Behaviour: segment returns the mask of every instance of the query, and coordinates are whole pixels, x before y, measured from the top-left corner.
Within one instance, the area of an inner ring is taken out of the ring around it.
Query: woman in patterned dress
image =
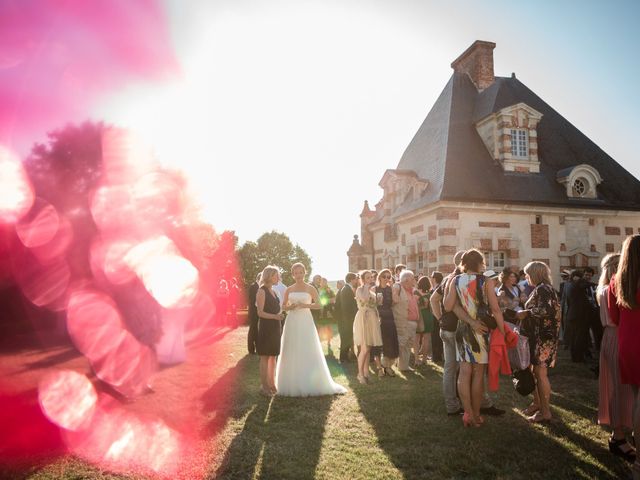
[[[480,409],[484,394],[484,378],[489,355],[489,330],[480,320],[478,314],[481,307],[487,307],[493,315],[500,331],[504,334],[504,326],[502,314],[496,297],[494,280],[487,278],[481,273],[484,269],[485,263],[482,253],[475,249],[470,249],[463,254],[461,264],[463,273],[455,277],[453,284],[448,290],[444,304],[445,311],[453,311],[458,300],[469,316],[471,321],[460,321],[456,333],[456,349],[457,359],[460,365],[460,371],[458,379],[458,392],[464,409],[463,422],[465,426],[480,426],[484,421],[480,414]]]
[[[535,287],[525,305],[525,310],[517,313],[517,318],[525,321],[525,329],[528,334],[530,344],[531,360],[536,380],[536,386],[533,403],[527,408],[526,413],[531,414],[526,418],[530,422],[539,423],[543,422],[547,423],[551,420],[550,401],[551,388],[547,373],[547,369],[555,366],[558,344],[561,312],[559,302],[555,291],[552,285],[549,267],[544,262],[534,261],[527,264],[524,269],[527,281]]]

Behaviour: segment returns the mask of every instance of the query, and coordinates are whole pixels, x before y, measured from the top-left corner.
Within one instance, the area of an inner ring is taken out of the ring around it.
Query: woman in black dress
[[[391,290],[392,276],[390,270],[384,269],[379,273],[375,290],[378,301],[378,308],[383,344],[381,348],[383,356],[382,364],[383,364],[382,376],[386,375],[393,377],[395,375],[391,367],[399,355],[399,346],[397,333],[392,310],[392,288]]]
[[[260,358],[261,393],[269,396],[276,393],[275,379],[276,357],[280,354],[281,322],[283,318],[279,298],[271,287],[278,282],[279,272],[278,268],[274,266],[266,266],[262,272],[260,286],[256,296],[257,309],[259,320],[256,341],[256,351]]]

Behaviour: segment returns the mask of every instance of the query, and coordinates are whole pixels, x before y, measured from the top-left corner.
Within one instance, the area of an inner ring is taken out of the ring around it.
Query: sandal
[[[358,375],[357,376],[357,380],[358,380],[360,384],[367,384],[367,382],[364,376]]]
[[[522,412],[525,416],[529,417],[535,415],[538,411],[539,413],[539,406],[536,405],[532,403],[529,406],[522,410]]]
[[[465,412],[463,415],[462,419],[464,427],[468,427],[472,426],[474,427],[478,427],[481,425],[480,424],[476,422],[472,414]]]
[[[396,376],[391,367],[385,367],[384,370],[386,375],[390,377],[394,377]]]
[[[386,376],[386,373],[384,368],[380,367],[377,374],[379,378]]]
[[[526,418],[529,423],[550,424],[551,422],[551,417],[546,418],[542,416],[543,415],[538,412]]]
[[[628,462],[633,463],[636,459],[636,452],[634,448],[629,444],[625,438],[620,439],[616,439],[610,438],[608,443],[610,452],[616,455],[621,457]]]

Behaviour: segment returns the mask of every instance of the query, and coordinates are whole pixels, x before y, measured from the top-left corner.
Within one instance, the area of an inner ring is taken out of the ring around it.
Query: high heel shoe
[[[608,443],[610,452],[625,459],[627,462],[633,463],[636,459],[636,452],[634,448],[629,444],[625,438],[620,439],[616,439],[610,438]]]

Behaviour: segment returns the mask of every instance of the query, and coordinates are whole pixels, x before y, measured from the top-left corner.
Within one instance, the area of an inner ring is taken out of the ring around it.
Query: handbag
[[[518,334],[518,343],[516,347],[507,351],[509,362],[513,371],[526,370],[530,364],[530,350],[528,336],[523,335],[521,325],[508,322],[504,323]]]
[[[478,277],[476,284],[476,292],[479,303],[477,310],[477,319],[479,320],[490,330],[497,328],[497,322],[491,313],[487,304],[484,297],[483,288],[485,284],[484,279],[484,274]]]
[[[439,320],[439,325],[442,330],[449,332],[456,332],[458,325],[458,317],[452,312],[447,312],[445,311],[442,315]]]

